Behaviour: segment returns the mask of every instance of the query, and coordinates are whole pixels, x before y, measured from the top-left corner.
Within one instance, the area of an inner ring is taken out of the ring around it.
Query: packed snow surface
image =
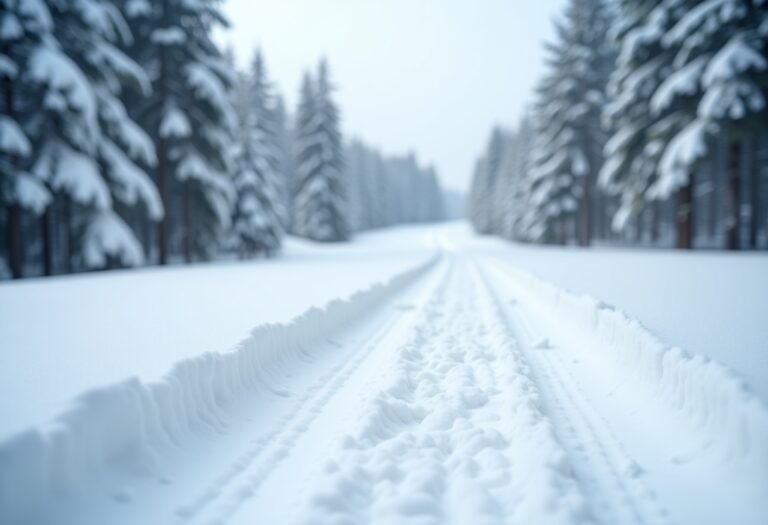
[[[244,523],[333,524],[350,523],[765,524],[768,518],[768,410],[754,391],[764,391],[766,376],[734,373],[732,364],[758,362],[767,330],[755,309],[766,313],[764,257],[526,248],[472,236],[463,225],[403,228],[367,235],[350,245],[328,248],[293,241],[281,260],[83,276],[0,286],[2,433],[0,440],[0,523]],[[730,367],[701,356],[702,352],[721,359]]]

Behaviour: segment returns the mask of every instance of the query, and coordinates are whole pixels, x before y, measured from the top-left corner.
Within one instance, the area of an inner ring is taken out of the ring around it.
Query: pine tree
[[[534,228],[536,234],[550,241],[564,243],[574,231],[580,245],[587,245],[592,241],[592,197],[597,176],[603,162],[602,151],[606,137],[601,127],[600,116],[606,97],[605,92],[613,60],[607,41],[609,26],[609,15],[604,0],[571,0],[566,8],[564,20],[556,26],[556,42],[547,47],[550,57],[548,62],[549,70],[538,91],[536,152],[532,173],[535,203],[540,209]]]
[[[498,234],[512,240],[525,240],[521,222],[529,202],[528,187],[528,163],[532,132],[529,120],[525,117],[516,129],[509,136],[504,148],[504,153],[500,167],[500,181],[496,196],[495,207],[499,222]]]
[[[505,143],[507,139],[506,132],[497,126],[492,131],[485,154],[475,165],[475,173],[471,190],[469,212],[471,222],[478,233],[485,234],[497,233],[497,219],[494,204],[500,167],[503,159]]]
[[[292,150],[293,138],[293,131],[290,122],[291,121],[282,96],[276,93],[274,114],[276,135],[277,137],[279,167],[278,172],[282,174],[283,182],[280,188],[282,192],[282,205],[284,212],[283,219],[283,230],[290,231],[292,227],[293,207],[293,191],[295,176],[294,159]]]
[[[43,39],[15,56],[24,62],[16,64],[19,75],[18,89],[25,91],[21,98],[36,105],[25,110],[21,127],[29,140],[27,157],[33,163],[24,167],[28,194],[35,180],[33,193],[40,204],[44,200],[38,183],[44,182],[57,198],[66,198],[77,206],[74,221],[67,225],[77,239],[77,262],[83,268],[102,268],[115,265],[137,265],[144,261],[144,253],[135,235],[118,212],[119,208],[141,206],[152,219],[159,219],[164,213],[156,191],[144,168],[155,162],[155,153],[147,136],[128,116],[120,97],[123,85],[131,84],[146,93],[149,87],[144,71],[120,50],[118,46],[131,41],[132,36],[117,8],[106,0],[84,0],[77,3],[50,1],[44,2],[18,3],[15,13],[21,26],[32,23],[34,33],[46,33]],[[45,273],[52,273],[52,259],[50,221],[43,217],[43,258]]]
[[[0,202],[7,210],[7,252],[9,268],[13,278],[23,277],[24,257],[24,242],[22,234],[22,213],[26,211],[39,215],[43,213],[53,199],[43,181],[30,172],[39,147],[35,139],[39,132],[39,126],[34,125],[39,105],[45,94],[44,86],[32,83],[29,78],[28,66],[31,54],[50,50],[55,47],[52,17],[44,1],[0,0],[0,79],[2,91],[2,112],[0,116]]]
[[[674,53],[664,42],[664,35],[676,22],[675,13],[661,0],[636,2],[627,0],[619,3],[620,8],[613,32],[615,42],[621,47],[617,65],[609,84],[610,103],[606,106],[605,117],[613,133],[606,146],[606,161],[600,175],[600,184],[607,192],[620,196],[621,202],[612,222],[615,230],[623,230],[638,213],[651,201],[668,198],[670,191],[660,191],[657,182],[665,149],[677,133],[690,122],[691,110],[683,105],[661,107],[657,89],[667,77],[685,85],[687,71],[674,71]],[[693,236],[693,183],[690,172],[681,178],[677,190],[677,242],[679,248],[691,248]]]
[[[752,0],[666,0],[663,5],[673,22],[662,38],[662,43],[674,56],[673,62],[674,72],[661,82],[651,101],[651,106],[656,115],[675,120],[675,135],[665,148],[661,158],[658,178],[648,192],[654,197],[663,197],[682,187],[690,187],[691,174],[706,157],[714,138],[725,137],[729,144],[728,203],[728,218],[726,224],[726,240],[728,249],[738,249],[741,215],[741,171],[742,141],[765,129],[768,114],[768,2]]]
[[[740,214],[739,177],[740,141],[760,130],[766,120],[766,51],[766,3],[746,0],[659,0],[652,2],[623,2],[616,34],[622,47],[618,68],[612,80],[613,101],[607,113],[616,131],[607,148],[609,159],[601,179],[606,187],[622,195],[622,206],[615,222],[620,226],[646,202],[665,199],[677,193],[677,246],[691,249],[693,242],[694,173],[708,160],[711,146],[726,137],[730,144],[728,247],[737,248]]]
[[[297,185],[295,199],[294,231],[299,235],[313,240],[329,242],[344,241],[350,237],[348,191],[345,179],[338,111],[332,99],[333,88],[330,82],[326,61],[321,61],[316,82],[307,75],[304,79],[297,123]]]
[[[234,195],[230,174],[232,170],[231,141],[236,119],[233,111],[231,91],[235,78],[232,69],[212,40],[211,33],[215,25],[226,25],[217,0],[123,0],[123,6],[135,38],[129,54],[151,74],[152,95],[145,97],[136,92],[130,105],[134,116],[151,136],[156,148],[158,160],[154,173],[163,203],[169,211],[158,230],[159,263],[167,264],[172,233],[181,244],[186,261],[210,257],[215,251],[223,234],[229,226]],[[172,195],[181,195],[180,204]]]
[[[267,79],[262,55],[258,50],[254,57],[252,75],[241,78],[238,101],[238,130],[235,153],[235,172],[234,183],[237,195],[233,225],[239,252],[243,258],[261,254],[272,255],[280,248],[283,232],[283,198],[281,184],[279,149],[271,88]]]

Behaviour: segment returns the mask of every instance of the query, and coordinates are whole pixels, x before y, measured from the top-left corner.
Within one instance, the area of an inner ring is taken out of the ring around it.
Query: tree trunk
[[[583,193],[581,200],[578,228],[578,244],[581,246],[589,246],[591,242],[592,232],[592,206],[591,185],[589,181],[590,177],[585,175],[582,187]]]
[[[758,249],[760,223],[763,213],[760,206],[761,201],[762,181],[763,172],[768,164],[768,145],[758,137],[755,142],[754,154],[755,162],[752,163],[751,178],[750,226],[749,231],[749,246],[753,249]]]
[[[168,181],[167,170],[168,166],[167,157],[167,147],[164,139],[159,139],[157,147],[158,160],[157,167],[157,183],[160,196],[165,212],[157,224],[158,246],[158,261],[160,265],[167,265],[167,260],[169,239],[168,237],[170,208],[168,192]]]
[[[44,276],[49,276],[53,275],[53,252],[52,241],[51,218],[51,209],[50,205],[41,216],[42,251],[43,273]]]
[[[67,273],[73,273],[74,269],[73,261],[74,245],[74,237],[72,227],[72,206],[71,201],[68,195],[64,194],[61,196],[62,202],[62,225],[66,239],[66,252],[64,270]]]
[[[741,154],[742,150],[740,141],[734,140],[730,143],[729,150],[728,179],[727,199],[728,201],[728,216],[726,226],[726,248],[729,250],[738,250],[740,247],[741,211],[741,186],[740,182]]]
[[[159,193],[164,210],[163,216],[159,221],[157,225],[158,259],[159,265],[166,265],[168,261],[169,242],[170,202],[168,190],[169,178],[169,172],[168,145],[166,140],[160,136],[158,131],[156,149],[158,160],[157,164],[156,179]],[[161,46],[159,52],[159,64],[158,93],[164,105],[168,97],[167,86],[167,60],[165,46]],[[163,23],[169,22],[167,1],[157,3],[163,11]]]
[[[188,181],[184,183],[183,198],[183,206],[184,228],[183,235],[185,259],[187,263],[193,262],[192,231],[191,189]]]
[[[24,248],[22,226],[22,210],[20,205],[14,201],[8,205],[7,240],[8,258],[12,279],[19,279],[23,277],[24,254]],[[5,114],[11,117],[15,114],[14,99],[14,88],[13,83],[10,77],[5,77],[3,83]],[[15,166],[17,158],[12,157],[7,160],[12,168]],[[3,54],[10,53],[9,45],[2,46]]]
[[[655,246],[658,244],[659,236],[659,227],[660,205],[658,201],[654,200],[650,205],[650,211],[651,215],[650,220],[650,241],[653,246]]]
[[[694,183],[693,178],[693,174],[691,174],[687,184],[679,189],[677,197],[677,249],[689,250],[693,248],[694,211],[693,192]]]
[[[7,226],[8,254],[10,271],[13,279],[19,279],[23,277],[24,251],[21,220],[22,216],[21,207],[15,203],[8,206],[8,217]]]

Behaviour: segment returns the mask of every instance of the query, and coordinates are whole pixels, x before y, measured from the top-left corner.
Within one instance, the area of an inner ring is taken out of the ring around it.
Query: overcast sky
[[[234,47],[239,66],[246,66],[256,45],[263,49],[269,73],[292,110],[295,106],[302,72],[326,55],[338,90],[336,96],[342,112],[342,129],[347,137],[356,136],[388,153],[416,152],[423,163],[435,164],[445,186],[464,191],[468,186],[474,161],[481,152],[493,123],[514,124],[530,99],[532,89],[542,70],[542,42],[552,34],[551,20],[560,12],[562,0],[228,0],[223,4],[233,28],[216,36],[222,44]]]

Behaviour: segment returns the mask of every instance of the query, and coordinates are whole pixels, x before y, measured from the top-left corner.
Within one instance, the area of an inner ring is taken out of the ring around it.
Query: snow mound
[[[323,308],[312,308],[289,323],[258,326],[235,350],[224,353],[210,353],[177,362],[163,378],[155,382],[143,382],[136,377],[82,394],[71,409],[57,418],[49,428],[28,430],[0,443],[0,523],[16,523],[27,520],[33,512],[57,496],[80,491],[116,464],[130,464],[140,472],[155,473],[158,458],[166,451],[177,447],[201,430],[225,431],[228,408],[245,397],[265,390],[282,395],[288,395],[281,386],[280,377],[290,372],[292,362],[307,359],[307,350],[313,341],[327,339],[331,333],[363,316],[371,309],[415,281],[438,261],[438,255],[427,262],[343,300],[334,300]],[[130,499],[130,494],[118,494],[118,500]]]
[[[625,372],[627,378],[636,381],[694,426],[702,438],[717,448],[724,459],[740,462],[754,470],[756,480],[764,480],[768,490],[768,478],[765,474],[765,467],[768,463],[768,411],[758,397],[750,391],[745,382],[724,365],[700,355],[690,355],[680,348],[666,344],[639,322],[617,309],[588,295],[575,294],[521,271],[505,266],[503,270],[499,268],[498,275],[515,288],[516,295],[539,311],[558,320],[559,326],[584,336],[594,350],[605,354],[602,358],[614,361]]]

